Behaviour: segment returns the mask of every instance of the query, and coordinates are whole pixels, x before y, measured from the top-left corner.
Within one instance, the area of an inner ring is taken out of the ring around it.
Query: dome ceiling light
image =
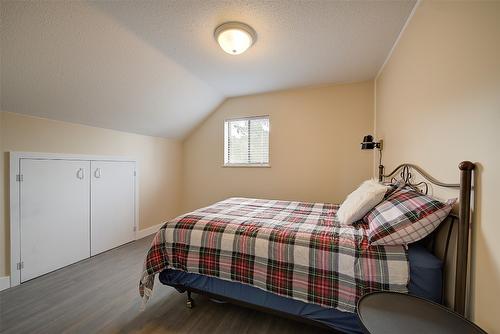
[[[240,54],[244,52],[251,46],[256,42],[257,35],[254,29],[248,25],[240,22],[227,22],[220,25],[215,29],[214,34],[216,40],[222,49],[227,53],[232,55],[236,55]]]

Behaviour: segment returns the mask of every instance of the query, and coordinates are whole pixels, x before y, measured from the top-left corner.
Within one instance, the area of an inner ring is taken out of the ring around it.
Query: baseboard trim
[[[162,224],[155,225],[145,229],[139,230],[136,234],[136,239],[140,239],[155,233],[162,227],[164,223],[160,223]]]
[[[3,276],[5,277],[0,277],[0,291],[4,290],[8,288],[10,288],[10,277],[8,276]]]

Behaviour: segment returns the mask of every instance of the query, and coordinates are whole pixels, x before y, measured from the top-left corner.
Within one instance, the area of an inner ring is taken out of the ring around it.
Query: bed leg
[[[186,304],[187,308],[192,309],[194,306],[194,301],[191,296],[191,291],[188,290],[187,293],[187,302]]]

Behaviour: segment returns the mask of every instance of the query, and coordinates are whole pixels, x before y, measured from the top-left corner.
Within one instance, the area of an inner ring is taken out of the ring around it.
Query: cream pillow
[[[349,225],[363,218],[365,214],[373,208],[384,199],[384,195],[390,187],[381,184],[374,180],[367,180],[360,185],[356,190],[349,194],[338,210],[337,215],[339,222],[343,225]]]

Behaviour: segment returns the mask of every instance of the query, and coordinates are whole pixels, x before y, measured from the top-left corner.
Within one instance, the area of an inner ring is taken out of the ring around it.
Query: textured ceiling
[[[186,1],[13,2],[3,2],[2,15],[1,66],[2,110],[157,136],[181,138],[227,97],[317,84],[360,81],[373,78],[384,61],[416,1]],[[243,55],[233,56],[225,54],[214,41],[213,30],[219,24],[229,20],[242,21],[251,25],[258,33],[258,42]]]

